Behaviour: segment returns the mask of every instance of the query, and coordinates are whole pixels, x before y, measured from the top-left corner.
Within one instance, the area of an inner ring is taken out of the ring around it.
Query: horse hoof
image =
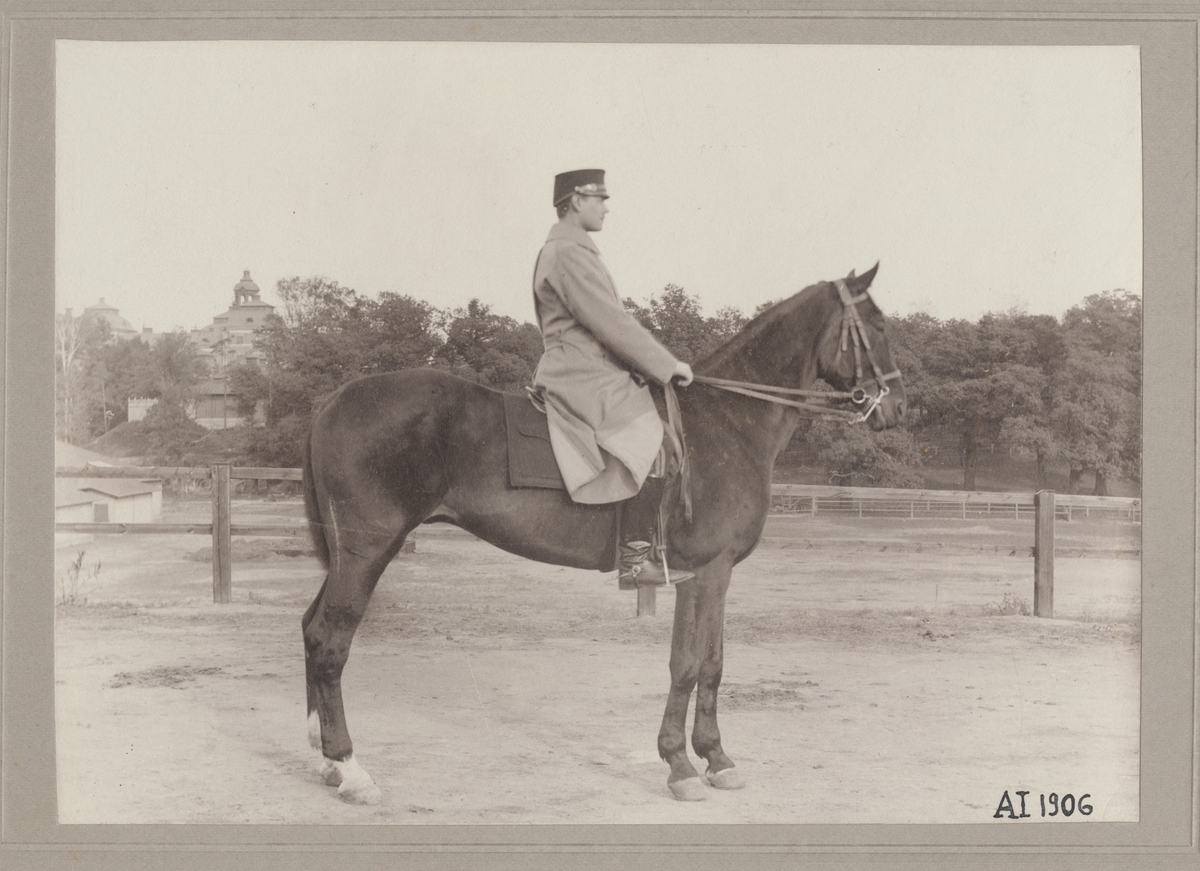
[[[333,762],[327,759],[323,759],[320,774],[324,782],[328,786],[337,787],[342,784],[343,778],[341,773]]]
[[[724,790],[736,790],[744,788],[747,783],[735,767],[730,767],[714,773],[710,768],[706,773],[706,777],[710,785],[716,788]]]
[[[338,797],[349,804],[372,805],[378,804],[381,799],[381,790],[371,781],[353,787],[345,781],[338,789]]]
[[[703,781],[698,776],[667,783],[676,800],[683,801],[701,801],[706,799],[706,790]]]
[[[326,760],[334,770],[334,775],[322,770],[327,782],[332,786],[331,779],[336,776],[339,780],[338,794],[341,799],[352,804],[373,805],[381,800],[381,792],[369,775],[356,761],[352,755],[344,761]]]

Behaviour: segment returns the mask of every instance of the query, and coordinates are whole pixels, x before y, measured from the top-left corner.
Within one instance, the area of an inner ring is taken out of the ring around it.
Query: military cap
[[[563,200],[576,193],[587,196],[599,196],[603,198],[608,198],[604,180],[605,171],[601,169],[583,169],[561,173],[555,176],[554,197],[553,205],[558,206]]]

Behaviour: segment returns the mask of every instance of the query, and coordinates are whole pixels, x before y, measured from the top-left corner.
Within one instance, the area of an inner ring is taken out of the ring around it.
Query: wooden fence
[[[182,480],[209,479],[212,483],[213,520],[211,524],[165,523],[55,523],[55,532],[81,532],[107,534],[193,534],[210,535],[213,540],[213,602],[228,603],[232,600],[232,536],[302,536],[307,534],[307,526],[295,524],[232,524],[231,481],[236,480],[302,480],[302,469],[287,468],[233,467],[229,464],[216,464],[210,468],[200,467],[114,467],[88,466],[80,468],[56,468],[56,477],[73,478],[132,478],[142,480]]]
[[[1054,494],[1051,490],[1034,494],[840,487],[805,485],[773,485],[773,511],[811,514],[836,513],[870,517],[944,518],[951,519],[992,518],[1028,519],[1034,522],[1035,615],[1050,617],[1053,610],[1054,521],[1101,517],[1141,522],[1141,499]],[[56,469],[56,477],[131,478],[145,480],[205,479],[212,482],[213,523],[55,523],[55,531],[101,534],[199,534],[213,537],[213,594],[216,604],[232,601],[231,579],[232,535],[304,537],[308,532],[305,524],[236,524],[232,522],[232,482],[238,480],[301,481],[301,468],[234,467],[227,463],[209,467],[122,467],[92,466]],[[637,612],[639,616],[655,614],[655,587],[643,587],[638,590]]]
[[[915,519],[923,518],[971,519],[975,518],[1033,520],[1036,514],[1034,493],[863,488],[807,485],[774,485],[772,489],[775,510],[816,515],[823,513],[851,514],[860,517],[884,516]],[[1069,522],[1078,519],[1100,518],[1121,519],[1137,522],[1141,521],[1141,500],[1136,498],[1060,494],[1056,495],[1056,516]]]

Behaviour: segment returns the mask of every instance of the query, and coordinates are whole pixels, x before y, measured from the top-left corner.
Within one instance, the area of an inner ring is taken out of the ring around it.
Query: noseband
[[[898,369],[885,374],[876,360],[856,305],[869,298],[867,291],[853,297],[844,279],[834,282],[843,306],[838,353],[838,358],[852,346],[855,360],[855,385],[850,392],[791,389],[698,375],[693,380],[725,390],[800,410],[806,417],[855,423],[865,422],[881,405],[883,400],[890,392],[887,381],[902,377]],[[824,405],[802,400],[785,399],[786,395],[825,399],[845,399],[863,408],[857,412],[830,408]],[[863,356],[871,367],[873,377],[864,381]],[[873,384],[877,390],[871,394],[867,388]]]

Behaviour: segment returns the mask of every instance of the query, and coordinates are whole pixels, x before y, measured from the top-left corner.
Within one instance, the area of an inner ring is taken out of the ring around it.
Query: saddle
[[[509,466],[509,484],[515,488],[566,489],[552,449],[544,400],[539,391],[527,385],[523,394],[504,393],[503,397]],[[665,467],[656,469],[656,474],[669,478],[680,476],[680,497],[689,521],[691,516],[691,504],[687,456],[677,398],[669,384],[665,390],[666,412],[665,429],[673,456],[665,457]]]

